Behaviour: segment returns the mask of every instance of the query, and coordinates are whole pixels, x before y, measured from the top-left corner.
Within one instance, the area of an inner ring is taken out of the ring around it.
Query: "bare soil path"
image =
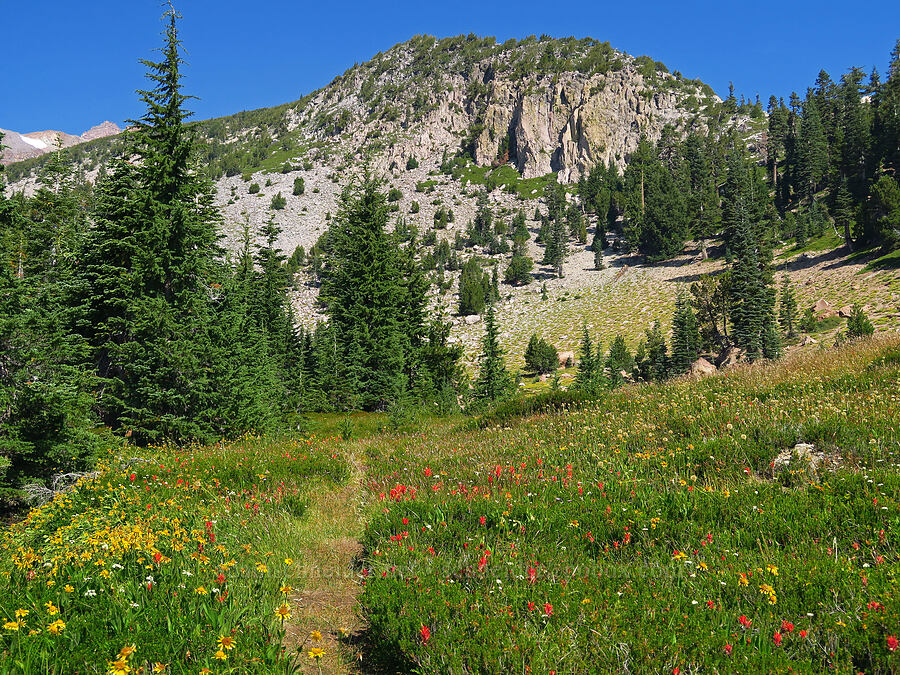
[[[314,492],[299,532],[299,540],[303,542],[302,559],[297,561],[291,600],[293,615],[288,625],[284,644],[288,652],[300,651],[300,672],[337,674],[365,672],[361,651],[357,646],[365,625],[357,609],[357,597],[361,590],[355,563],[362,550],[360,539],[364,530],[366,505],[363,484],[365,474],[363,441],[350,441],[345,447],[351,471],[347,484]],[[324,649],[324,655],[318,660],[309,657],[314,648]]]

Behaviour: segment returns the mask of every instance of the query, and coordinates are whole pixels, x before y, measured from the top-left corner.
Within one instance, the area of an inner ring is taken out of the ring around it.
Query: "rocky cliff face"
[[[421,158],[466,148],[479,166],[512,163],[525,179],[557,172],[560,182],[573,182],[598,162],[614,162],[621,170],[643,134],[655,142],[667,124],[683,130],[693,125],[704,126],[705,112],[719,100],[707,85],[666,72],[665,67],[644,57],[634,58],[594,41],[527,41],[499,46],[469,37],[438,41],[418,37],[348,71],[299,107],[294,123],[318,142],[329,140],[351,152],[373,147],[383,168],[402,165],[411,156]]]
[[[511,130],[510,157],[524,178],[530,178],[558,171],[561,182],[571,182],[596,164],[613,162],[621,168],[643,134],[653,141],[657,140],[664,125],[683,126],[689,118],[688,112],[679,107],[679,98],[672,92],[652,92],[639,73],[629,66],[611,75],[585,78],[569,75],[532,92],[520,84],[501,82],[494,88],[488,110],[486,129],[478,138],[475,157],[478,164],[488,164],[498,158],[498,139]]]

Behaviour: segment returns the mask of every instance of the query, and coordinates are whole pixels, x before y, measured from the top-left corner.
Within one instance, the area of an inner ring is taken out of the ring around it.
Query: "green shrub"
[[[285,208],[287,202],[286,198],[282,196],[281,192],[279,192],[273,196],[270,206],[272,210],[281,210]]]
[[[474,426],[481,428],[501,424],[511,419],[543,413],[575,409],[591,401],[595,398],[580,390],[562,390],[548,391],[532,396],[520,395],[497,404],[475,421]]]
[[[305,185],[303,177],[298,177],[294,179],[292,194],[295,196],[299,196],[304,194],[305,190]]]
[[[848,319],[847,324],[847,333],[849,338],[853,338],[866,337],[872,335],[874,331],[874,327],[859,304],[854,304],[851,315]]]
[[[535,373],[544,374],[552,372],[556,370],[558,366],[558,352],[556,348],[535,334],[533,334],[530,339],[524,355],[525,362],[528,369]]]
[[[256,194],[260,192],[260,186],[258,183],[254,182],[249,186],[248,190],[249,194]]]

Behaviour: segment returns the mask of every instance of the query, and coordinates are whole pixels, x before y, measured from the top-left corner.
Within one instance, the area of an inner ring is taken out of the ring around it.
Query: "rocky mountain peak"
[[[93,127],[83,134],[78,136],[54,130],[23,133],[2,129],[0,131],[4,136],[2,143],[5,147],[0,158],[0,163],[8,164],[39,156],[53,151],[59,146],[66,148],[88,141],[118,134],[122,130],[114,123],[107,120],[100,124]]]

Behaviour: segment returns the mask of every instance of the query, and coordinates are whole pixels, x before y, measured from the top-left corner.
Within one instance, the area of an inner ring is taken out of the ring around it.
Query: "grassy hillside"
[[[165,664],[167,672],[349,672],[371,667],[408,672],[583,672],[597,668],[625,672],[696,672],[895,672],[900,652],[890,650],[900,622],[900,438],[896,412],[900,404],[900,339],[885,336],[834,350],[793,356],[776,364],[739,367],[708,379],[626,388],[582,407],[525,418],[494,416],[490,424],[458,419],[419,421],[365,415],[316,417],[317,433],[279,439],[254,439],[205,447],[113,450],[100,470],[0,534],[0,572],[9,590],[0,599],[0,665],[13,672],[130,672]],[[775,459],[801,442],[814,444],[813,461],[794,456],[784,471],[774,469]]]
[[[385,508],[367,527],[363,608],[382,656],[423,672],[587,672],[593,669],[638,672],[783,672],[787,671],[894,672],[900,655],[889,650],[900,619],[897,582],[900,511],[900,439],[897,422],[900,353],[896,339],[734,372],[705,380],[626,389],[584,409],[519,421],[481,431],[431,429],[420,435],[374,443],[370,449],[371,493]],[[799,442],[814,444],[826,457],[818,469],[795,457],[787,471],[775,473],[772,461]]]

